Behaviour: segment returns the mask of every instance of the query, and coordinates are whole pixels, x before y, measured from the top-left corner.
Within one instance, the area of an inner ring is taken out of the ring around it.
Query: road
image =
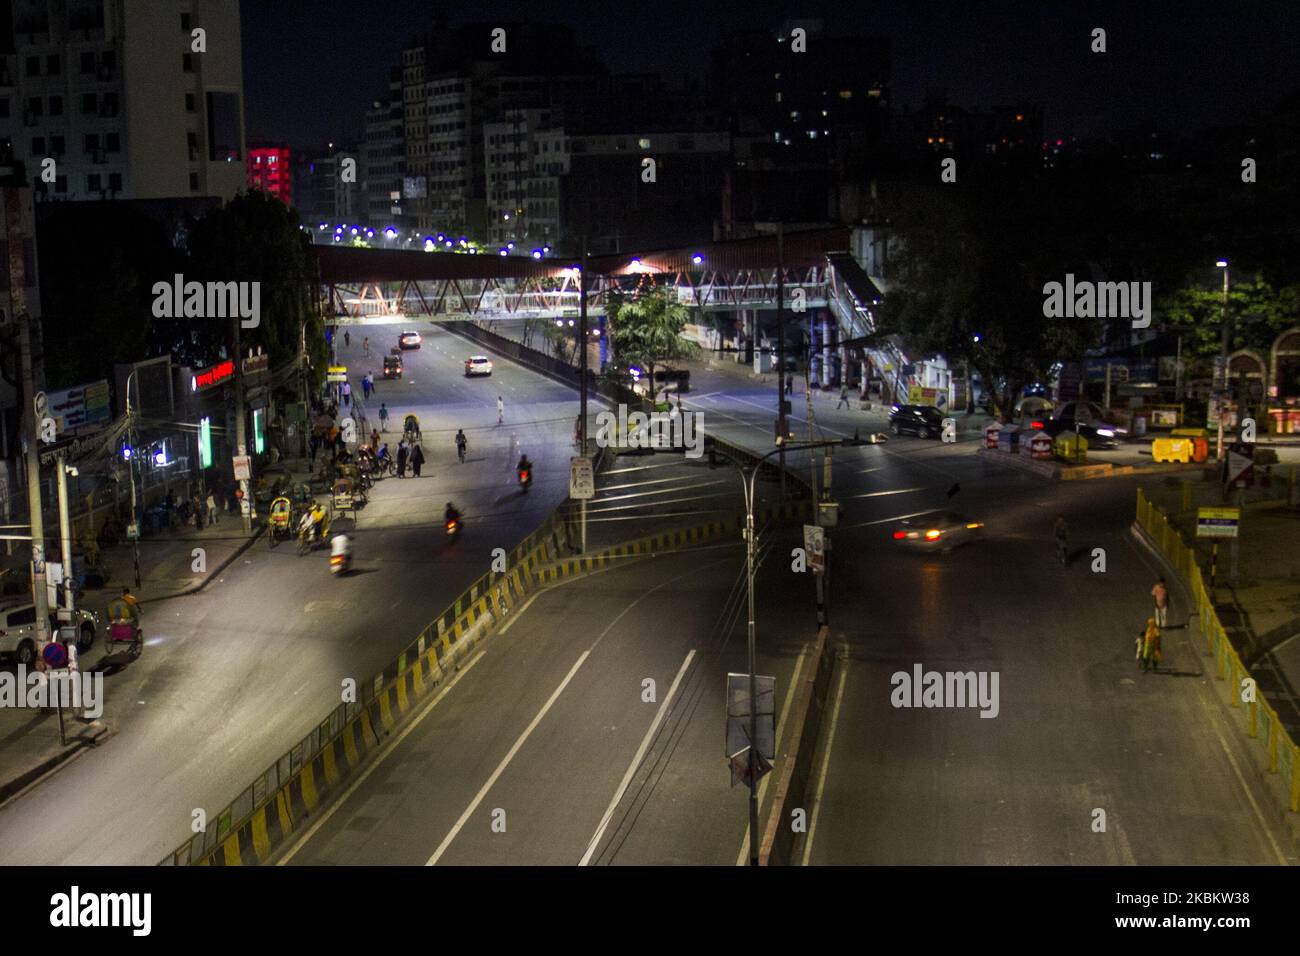
[[[289,545],[272,550],[260,540],[201,593],[146,606],[147,645],[141,659],[106,679],[105,719],[115,734],[0,810],[0,864],[154,864],[185,838],[195,807],[214,814],[336,705],[343,678],[365,679],[380,669],[489,565],[492,548],[509,549],[565,498],[575,400],[572,390],[502,361],[491,378],[464,379],[465,342],[441,330],[425,328],[424,348],[408,353],[402,382],[378,382],[378,399],[388,402],[395,429],[409,410],[420,416],[428,459],[422,479],[387,479],[376,486],[355,527],[356,573],[344,579],[330,578],[325,550],[300,559]],[[536,461],[536,481],[527,496],[516,490],[510,436]],[[465,515],[465,534],[453,547],[445,542],[440,516],[447,500],[455,500]],[[360,395],[361,338],[339,357],[352,368],[354,390]],[[382,368],[378,343],[395,339],[399,327],[368,326],[377,367]],[[451,436],[461,426],[469,437],[468,461],[458,464]],[[497,426],[496,395],[504,396],[506,424]]]
[[[1055,484],[988,462],[970,440],[952,445],[902,438],[881,446],[836,450],[834,475],[843,515],[835,533],[830,637],[848,656],[840,668],[835,708],[821,746],[812,838],[800,847],[812,864],[1284,863],[1283,836],[1259,806],[1265,797],[1241,772],[1241,749],[1207,693],[1198,655],[1178,629],[1170,629],[1164,672],[1143,676],[1133,664],[1133,640],[1159,567],[1131,539],[1133,480]],[[722,687],[727,670],[743,671],[743,616],[737,616],[739,546],[724,544],[574,581],[539,596],[347,795],[289,855],[289,862],[486,864],[659,863],[733,864],[743,858],[744,792],[730,789],[722,757]],[[784,701],[812,637],[811,578],[790,571],[791,532],[773,532],[758,584],[759,670],[778,677],[778,699]],[[891,675],[920,663],[927,670],[996,672],[1000,678],[996,718],[982,719],[977,709],[903,709],[890,706]],[[767,393],[730,379],[705,377],[685,406],[703,410],[709,430],[760,448],[771,428]],[[986,522],[985,539],[948,555],[899,554],[889,532],[898,518],[952,506]],[[1075,530],[1071,566],[1054,563],[1050,525],[1063,512]],[[821,408],[815,415],[826,435],[848,434],[863,417]],[[660,691],[653,704],[638,695],[647,676]],[[1095,548],[1105,550],[1106,572],[1092,571]],[[1106,812],[1105,832],[1093,832],[1098,809]]]

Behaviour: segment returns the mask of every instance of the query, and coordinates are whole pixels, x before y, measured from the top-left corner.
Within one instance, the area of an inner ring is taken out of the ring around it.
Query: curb
[[[79,735],[75,741],[33,767],[0,784],[0,807],[25,790],[85,751],[93,748],[111,732],[105,724],[99,724],[92,734],[86,735]]]
[[[1201,465],[1168,464],[1138,465],[1117,465],[1108,462],[1071,466],[1052,460],[1029,458],[1019,453],[1011,454],[982,447],[976,453],[998,464],[1034,473],[1048,480],[1073,481],[1126,476],[1143,476],[1173,473],[1190,473],[1200,471]]]
[[[834,649],[828,647],[828,628],[823,624],[818,633],[808,674],[802,678],[798,700],[791,718],[794,723],[788,752],[784,754],[781,768],[759,850],[759,866],[791,865],[797,836],[789,821],[793,809],[807,806],[808,785],[813,775],[813,765],[825,712],[835,674],[838,656]]]
[[[235,551],[209,572],[200,583],[187,589],[169,594],[139,600],[141,605],[190,595],[200,592],[210,584],[214,579],[252,546],[266,530],[266,525],[262,524],[256,528],[246,541],[237,547]]]

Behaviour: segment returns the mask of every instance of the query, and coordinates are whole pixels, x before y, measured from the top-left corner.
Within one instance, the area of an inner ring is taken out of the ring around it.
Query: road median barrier
[[[487,572],[446,607],[384,670],[356,688],[356,700],[339,706],[209,821],[209,826],[175,849],[160,865],[256,865],[266,863],[292,833],[300,829],[425,698],[454,674],[468,654],[534,592],[573,577],[603,569],[620,559],[639,558],[704,542],[743,528],[743,517],[674,530],[578,556],[569,555],[573,519],[566,504],[511,551],[505,572]],[[774,506],[755,515],[760,526],[773,526],[805,517],[812,512],[809,501],[796,501]]]
[[[1205,582],[1206,578],[1196,560],[1194,549],[1187,546],[1167,515],[1147,498],[1143,489],[1138,488],[1135,527],[1183,578],[1192,597],[1194,613],[1188,617],[1196,620],[1208,654],[1215,662],[1214,676],[1227,684],[1229,709],[1249,740],[1256,744],[1267,767],[1268,777],[1280,781],[1285,795],[1282,802],[1293,813],[1300,812],[1300,749],[1261,689],[1268,684],[1256,680],[1242,662],[1221,621]],[[1250,696],[1243,692],[1247,686],[1255,690]],[[1289,818],[1294,833],[1298,822]]]
[[[790,865],[797,838],[793,825],[793,813],[804,809],[806,821],[809,799],[809,784],[813,775],[813,763],[837,663],[835,649],[829,646],[828,628],[819,628],[808,673],[801,679],[792,713],[793,728],[789,736],[789,749],[783,756],[776,781],[773,800],[760,845],[759,860],[761,866]]]

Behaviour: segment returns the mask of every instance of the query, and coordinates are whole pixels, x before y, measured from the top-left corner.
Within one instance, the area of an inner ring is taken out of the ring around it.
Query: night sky
[[[424,0],[243,0],[247,139],[309,145],[360,136],[367,104],[383,88],[406,40],[424,31],[434,10],[446,10],[454,23],[466,20],[548,20],[572,25],[581,41],[597,46],[611,70],[707,78],[708,52],[721,37],[739,26],[773,28],[791,16],[823,18],[830,34],[878,34],[891,40],[893,102],[915,107],[929,91],[944,91],[958,105],[975,108],[1027,100],[1043,105],[1046,137],[1083,136],[1154,119],[1159,127],[1182,132],[1244,119],[1300,86],[1300,4],[1296,2],[1125,0],[1121,2],[930,2],[919,0],[793,3],[768,0],[675,0],[570,4],[484,0],[471,4],[440,5]],[[1089,53],[1091,28],[1107,28],[1107,54]]]

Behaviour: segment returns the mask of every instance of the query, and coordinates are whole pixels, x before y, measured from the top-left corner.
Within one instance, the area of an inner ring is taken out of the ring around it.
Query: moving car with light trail
[[[983,523],[967,516],[953,512],[937,512],[904,519],[897,524],[892,533],[892,539],[899,545],[909,550],[929,552],[946,552],[982,537]]]

